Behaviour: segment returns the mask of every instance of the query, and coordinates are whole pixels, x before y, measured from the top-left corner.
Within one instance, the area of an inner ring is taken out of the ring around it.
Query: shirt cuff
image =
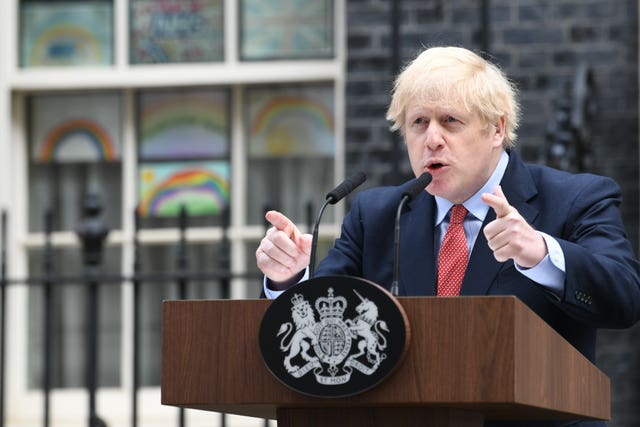
[[[554,292],[557,296],[562,296],[564,293],[566,271],[564,254],[557,240],[545,233],[539,232],[545,241],[547,247],[548,253],[536,266],[529,268],[525,268],[515,264],[516,269],[522,274],[534,281]]]
[[[271,299],[275,299],[287,290],[275,290],[269,289],[268,285],[270,281],[265,275],[263,281],[263,288],[266,298]],[[305,271],[303,276],[296,284],[300,283],[309,279],[309,268],[307,267]]]

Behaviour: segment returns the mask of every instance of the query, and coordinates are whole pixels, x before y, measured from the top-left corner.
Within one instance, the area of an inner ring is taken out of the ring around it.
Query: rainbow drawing
[[[305,97],[281,96],[274,98],[265,104],[256,114],[251,123],[251,134],[254,135],[264,131],[288,114],[302,115],[320,127],[330,132],[334,131],[334,122],[332,112],[323,105]]]
[[[179,215],[180,209],[184,205],[189,215],[204,215],[219,214],[228,203],[229,199],[229,163],[220,161],[194,165],[186,163],[158,164],[149,164],[141,165],[140,172],[140,193],[139,214],[144,217],[160,216],[165,217],[173,217]]]
[[[31,4],[27,3],[21,10],[24,30],[24,38],[21,56],[23,65],[30,66],[55,65],[107,65],[111,63],[112,41],[112,5],[95,3],[91,4]]]
[[[27,65],[50,65],[73,64],[81,63],[86,64],[103,64],[109,62],[104,59],[102,46],[91,32],[85,28],[79,26],[69,25],[63,25],[50,28],[38,36],[30,53]]]
[[[269,97],[255,108],[251,118],[249,131],[250,143],[250,155],[255,157],[290,156],[301,155],[305,156],[317,154],[324,155],[333,155],[334,149],[334,131],[335,127],[332,110],[326,105],[331,105],[330,101],[320,98],[324,94],[320,92],[313,92],[314,97],[302,95],[278,95]]]
[[[225,91],[207,91],[199,93],[144,93],[141,98],[140,157],[145,160],[158,159],[195,159],[205,157],[219,157],[228,155],[228,129],[227,96]]]
[[[85,118],[73,118],[58,124],[45,135],[36,155],[37,160],[44,162],[59,161],[92,161],[96,160],[113,161],[117,159],[117,151],[113,140],[105,128],[93,120]]]

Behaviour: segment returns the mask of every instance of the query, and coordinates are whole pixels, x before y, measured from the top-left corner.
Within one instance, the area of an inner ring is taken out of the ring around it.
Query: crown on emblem
[[[328,288],[328,297],[321,297],[316,300],[315,305],[316,309],[320,315],[320,319],[329,318],[335,318],[337,317],[342,318],[342,317],[347,305],[346,299],[342,296],[334,297],[333,292],[333,288]]]
[[[303,303],[304,301],[304,299],[302,295],[296,293],[291,299],[293,306],[296,306]]]

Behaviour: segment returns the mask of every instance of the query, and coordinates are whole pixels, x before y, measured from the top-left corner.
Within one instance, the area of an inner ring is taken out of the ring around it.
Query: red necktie
[[[467,244],[463,226],[463,221],[468,211],[463,205],[454,205],[451,211],[449,226],[443,240],[439,255],[438,264],[438,281],[437,296],[455,296],[459,295],[462,282],[468,262],[468,255]]]

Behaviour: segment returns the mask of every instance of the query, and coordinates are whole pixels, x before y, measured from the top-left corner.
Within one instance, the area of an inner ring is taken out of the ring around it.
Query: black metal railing
[[[178,299],[186,299],[190,283],[212,281],[218,284],[222,298],[229,298],[232,279],[243,279],[256,280],[257,287],[262,276],[255,273],[232,273],[231,268],[231,244],[228,234],[230,222],[228,209],[222,213],[222,236],[220,240],[215,271],[208,272],[190,270],[188,251],[187,230],[189,226],[186,209],[182,208],[178,219],[179,237],[176,250],[175,271],[166,273],[142,273],[139,238],[140,220],[138,213],[134,211],[133,256],[133,271],[131,276],[101,272],[103,246],[109,231],[101,218],[99,200],[94,196],[88,196],[85,202],[83,219],[76,231],[81,243],[80,252],[83,262],[82,274],[74,276],[57,274],[55,267],[55,254],[52,242],[54,217],[49,209],[44,215],[44,241],[42,265],[42,274],[19,279],[12,279],[7,276],[7,212],[1,211],[0,277],[0,427],[5,427],[5,405],[7,394],[5,386],[6,324],[6,292],[8,285],[19,284],[42,287],[43,299],[42,329],[44,338],[42,359],[43,427],[49,427],[51,414],[50,398],[53,387],[52,377],[54,370],[52,366],[53,330],[53,290],[57,285],[82,284],[86,291],[86,300],[85,387],[89,396],[87,426],[92,427],[107,426],[96,409],[96,393],[99,387],[98,378],[99,354],[99,328],[98,291],[100,286],[117,285],[129,283],[133,285],[133,333],[131,407],[131,426],[137,427],[139,422],[138,396],[141,385],[141,288],[145,282],[172,282],[176,284]],[[177,424],[181,427],[186,426],[185,411],[179,408]],[[311,229],[313,205],[307,203],[307,228]],[[220,426],[226,426],[226,414],[220,414]]]

